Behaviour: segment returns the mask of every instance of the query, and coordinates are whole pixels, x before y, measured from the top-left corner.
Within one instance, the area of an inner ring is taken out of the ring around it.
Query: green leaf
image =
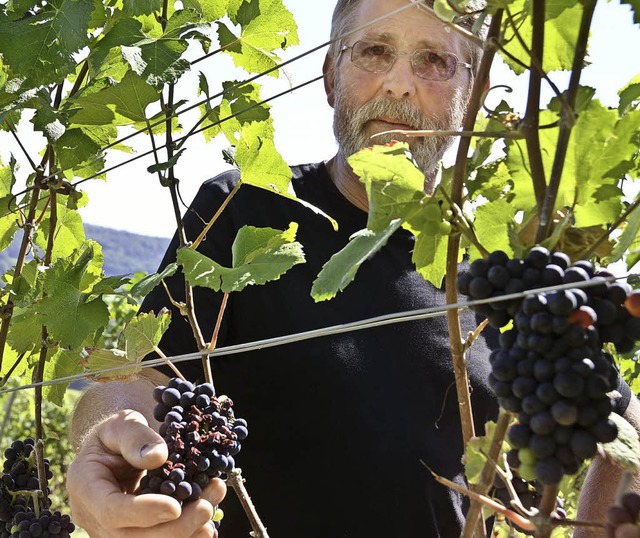
[[[490,453],[490,448],[492,444],[496,429],[496,423],[492,421],[485,423],[485,435],[481,437],[474,437],[466,444],[465,451],[465,476],[470,484],[479,484],[480,475],[487,460],[487,454]],[[506,453],[509,449],[508,442],[503,442],[502,450]]]
[[[106,106],[116,114],[116,124],[123,125],[146,121],[146,106],[160,99],[160,93],[147,83],[139,75],[129,70],[120,83],[108,86],[97,92],[83,96],[75,101],[76,106],[86,109],[89,114],[94,106],[102,107]]]
[[[393,143],[385,146],[378,145],[363,150],[349,157],[348,162],[355,172],[363,181],[367,191],[369,202],[369,210],[367,228],[376,232],[386,229],[390,221],[397,218],[404,220],[418,209],[420,200],[425,199],[424,186],[424,174],[418,169],[410,158],[409,149],[407,143]]]
[[[506,199],[500,199],[477,207],[474,211],[474,221],[473,226],[480,243],[488,252],[492,252],[496,250],[501,250],[510,255],[514,254],[508,239],[508,232],[510,224],[514,223],[515,213],[514,208]]]
[[[123,0],[122,7],[123,14],[128,17],[134,17],[140,15],[149,15],[155,13],[160,13],[162,8],[162,0]]]
[[[640,74],[636,74],[632,79],[628,85],[627,85],[619,91],[619,105],[618,110],[621,115],[630,110],[633,105],[640,99]]]
[[[332,256],[322,269],[313,284],[311,292],[313,299],[317,302],[331,299],[336,296],[338,292],[344,290],[353,280],[361,264],[383,247],[391,235],[399,229],[402,223],[401,219],[392,220],[386,229],[376,232],[368,229],[360,230],[353,235],[347,245],[340,251]]]
[[[293,266],[305,262],[302,245],[294,240],[298,225],[292,222],[286,231],[269,228],[257,228],[250,226],[244,226],[239,230],[232,246],[233,259],[231,268],[224,267],[200,253],[190,248],[179,249],[177,259],[182,266],[186,278],[191,285],[211,288],[215,291],[231,292],[240,291],[248,285],[259,285],[278,279]]]
[[[152,352],[159,343],[164,333],[169,326],[171,315],[169,311],[165,310],[156,315],[143,313],[135,317],[128,323],[123,332],[125,343],[126,356],[130,361],[138,363],[148,354]]]
[[[439,288],[442,284],[442,280],[445,274],[446,269],[447,241],[447,235],[417,232],[415,245],[412,260],[416,267],[416,269],[421,276]]]
[[[576,44],[583,7],[580,2],[548,2],[546,12],[545,33],[543,63],[543,68],[545,72],[557,70],[570,70],[572,65],[574,49]],[[507,25],[505,35],[505,48],[509,55],[502,55],[505,62],[515,73],[520,74],[524,72],[522,66],[510,57],[515,58],[526,65],[531,65],[530,56],[521,43],[521,38],[530,51],[533,32],[531,13],[533,2],[526,0],[516,0],[508,5],[514,17],[514,25]],[[520,38],[515,35],[516,30]]]
[[[194,23],[199,21],[199,17],[196,11],[188,9],[184,9],[174,13],[169,19],[163,35],[153,40],[147,39],[139,44],[142,59],[146,65],[142,77],[152,85],[164,84],[174,82],[190,69],[190,63],[186,60],[180,58],[186,50],[188,45],[185,39],[181,37],[184,32],[192,28]]]
[[[76,63],[72,55],[89,43],[88,27],[93,7],[93,0],[62,0],[58,2],[48,2],[44,11],[17,21],[0,20],[0,47],[6,64],[10,66],[15,77],[26,77],[28,84],[32,87],[61,82],[66,77],[75,71]]]
[[[147,171],[152,174],[159,172],[165,171],[175,166],[178,160],[186,148],[183,148],[174,154],[172,158],[165,162],[158,163],[147,167]]]
[[[87,356],[83,363],[90,371],[94,373],[94,379],[99,381],[122,380],[126,380],[135,379],[142,370],[140,361],[133,361],[128,359],[125,351],[117,349],[106,349],[86,348]],[[105,370],[109,370],[116,367],[116,370],[99,373]]]
[[[102,147],[97,143],[80,128],[67,129],[64,134],[52,144],[55,150],[59,168],[67,179],[72,179],[76,176],[80,177],[92,175],[99,172],[103,169],[105,161]]]
[[[236,147],[235,159],[239,167],[243,183],[262,188],[283,196],[295,199],[293,195],[289,194],[289,186],[292,175],[291,169],[276,150],[271,126],[264,122],[243,125]]]
[[[69,209],[62,203],[57,203],[57,212],[56,227],[54,233],[54,242],[52,254],[52,259],[67,258],[75,251],[81,248],[85,240],[85,234],[81,216],[77,211]],[[43,251],[47,249],[47,244],[50,233],[50,218],[46,218],[40,226],[35,236],[35,242]]]
[[[214,21],[223,17],[226,15],[228,6],[228,0],[199,0],[203,16],[207,21]]]
[[[236,36],[225,26],[219,23],[218,35],[221,47],[226,47],[225,51],[231,55],[236,65],[250,72],[263,72],[276,67],[281,60],[273,51],[298,44],[297,26],[292,15],[280,0],[245,0],[240,3],[236,0],[232,0],[229,7],[229,15],[232,22],[241,26],[240,35]],[[270,75],[278,77],[278,70],[274,70]],[[236,46],[239,41],[240,49]]]
[[[98,41],[91,49],[89,60],[93,69],[98,73],[101,69],[103,63],[112,49],[123,46],[130,47],[145,39],[140,21],[132,18],[117,19],[112,26],[107,26],[104,33],[100,37]]]
[[[76,263],[65,260],[60,260],[53,264],[44,275],[44,288],[45,294],[39,307],[39,311],[45,316],[44,321],[52,338],[59,341],[62,346],[68,346],[73,349],[78,348],[89,334],[107,323],[109,318],[108,310],[102,298],[88,299],[88,294],[83,292],[82,281],[86,274],[93,257],[93,248],[88,248],[81,254]]]
[[[23,353],[30,354],[40,347],[42,340],[42,333],[43,317],[36,312],[34,305],[24,308],[16,308],[12,317],[7,342],[18,355]]]
[[[640,231],[640,210],[637,206],[627,218],[627,223],[622,234],[619,239],[618,243],[614,247],[611,257],[607,261],[611,263],[621,260],[626,252],[634,245]]]
[[[611,412],[609,419],[613,421],[618,428],[618,438],[612,442],[600,445],[602,449],[610,459],[624,469],[632,471],[637,471],[640,467],[640,442],[637,431],[621,416]]]
[[[81,355],[76,351],[67,350],[58,348],[52,356],[48,357],[45,364],[44,377],[44,381],[53,380],[76,375],[82,373],[84,369],[81,364]],[[46,399],[59,406],[63,405],[66,391],[70,383],[68,382],[61,382],[49,385],[46,385],[43,389],[43,394]]]
[[[145,296],[153,290],[156,286],[161,284],[162,280],[171,276],[178,270],[178,263],[171,263],[160,273],[151,274],[137,282],[131,289],[131,294],[134,296],[139,296],[141,297]]]

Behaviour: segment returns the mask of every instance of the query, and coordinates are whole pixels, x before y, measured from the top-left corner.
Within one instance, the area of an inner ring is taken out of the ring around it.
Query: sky
[[[89,194],[89,205],[80,212],[85,222],[151,236],[170,237],[176,228],[168,189],[161,188],[156,177],[145,170],[152,163],[149,157],[121,167],[108,174],[107,181],[93,180],[83,184],[81,188]],[[583,72],[582,83],[596,87],[598,98],[607,106],[617,106],[617,91],[640,71],[640,55],[635,54],[640,44],[640,28],[633,24],[630,10],[616,0],[609,2],[599,1],[594,22],[590,54],[591,65]],[[287,94],[271,102],[276,135],[276,147],[289,164],[320,161],[332,158],[336,148],[332,130],[332,110],[326,102],[322,80]],[[189,203],[202,182],[229,168],[222,158],[222,149],[228,145],[222,136],[207,144],[201,136],[195,136],[186,143],[187,150],[178,162],[176,174],[180,181],[180,192],[185,203]],[[283,0],[297,21],[300,44],[282,53],[283,59],[290,59],[327,41],[334,1],[310,2],[306,0]],[[320,75],[325,52],[324,48],[286,66],[286,76],[276,80],[271,77],[261,77],[263,99],[278,94]],[[181,82],[193,95],[198,70],[202,70],[214,81],[216,73],[224,73],[223,80],[247,78],[246,72],[235,70],[227,55],[219,55],[195,65],[196,73]],[[504,66],[497,65],[492,72],[492,84],[510,84],[514,90],[510,96],[495,90],[490,97],[497,102],[503,98],[524,109],[527,81],[525,76],[516,81]],[[8,163],[8,150],[18,155],[18,148],[11,148],[11,140],[0,138],[0,157]],[[144,153],[150,149],[148,136],[138,136],[136,150]],[[107,166],[112,166],[130,158],[127,154],[114,152]],[[182,117],[182,126],[188,128],[197,118],[193,115]]]

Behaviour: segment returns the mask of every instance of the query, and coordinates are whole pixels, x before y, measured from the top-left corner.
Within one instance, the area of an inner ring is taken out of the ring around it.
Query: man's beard
[[[431,183],[444,154],[453,141],[454,137],[432,136],[408,138],[396,133],[385,134],[371,138],[371,134],[367,132],[367,123],[371,120],[381,118],[393,118],[412,127],[416,130],[458,130],[464,117],[466,102],[461,92],[454,92],[445,117],[439,118],[426,116],[413,104],[405,100],[382,97],[375,98],[358,108],[351,106],[344,89],[336,87],[334,106],[335,111],[333,124],[334,134],[339,145],[339,151],[344,159],[364,148],[377,144],[386,144],[395,140],[408,141],[412,156],[419,169],[427,176],[427,180]]]

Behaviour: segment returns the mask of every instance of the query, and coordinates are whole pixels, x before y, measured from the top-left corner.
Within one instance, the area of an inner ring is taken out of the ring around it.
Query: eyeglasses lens
[[[448,80],[454,76],[457,68],[457,59],[453,54],[438,52],[427,49],[416,49],[411,55],[411,62],[416,75],[423,79],[439,81]],[[395,47],[387,44],[362,41],[358,41],[351,47],[351,61],[358,67],[367,71],[378,73],[387,71],[394,63],[398,54]]]

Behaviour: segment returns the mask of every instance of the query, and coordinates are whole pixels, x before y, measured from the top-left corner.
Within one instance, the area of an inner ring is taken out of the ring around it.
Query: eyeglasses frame
[[[383,73],[388,71],[393,67],[399,55],[409,55],[411,59],[411,65],[414,72],[418,77],[424,80],[438,81],[446,81],[452,79],[460,66],[470,69],[473,69],[472,64],[460,60],[456,54],[446,51],[439,51],[427,48],[417,48],[410,52],[398,50],[395,46],[382,42],[372,41],[366,40],[359,40],[350,45],[344,45],[339,51],[338,56],[341,56],[343,52],[351,49],[350,61],[358,68],[368,72],[377,73]],[[456,62],[456,66],[451,77],[446,79],[433,79],[422,77],[416,71],[413,62],[413,55],[418,51],[427,51],[439,54],[446,54],[453,57]],[[352,56],[354,47],[361,42],[384,45],[394,49],[394,59],[385,70],[370,70],[360,66],[354,62]]]

